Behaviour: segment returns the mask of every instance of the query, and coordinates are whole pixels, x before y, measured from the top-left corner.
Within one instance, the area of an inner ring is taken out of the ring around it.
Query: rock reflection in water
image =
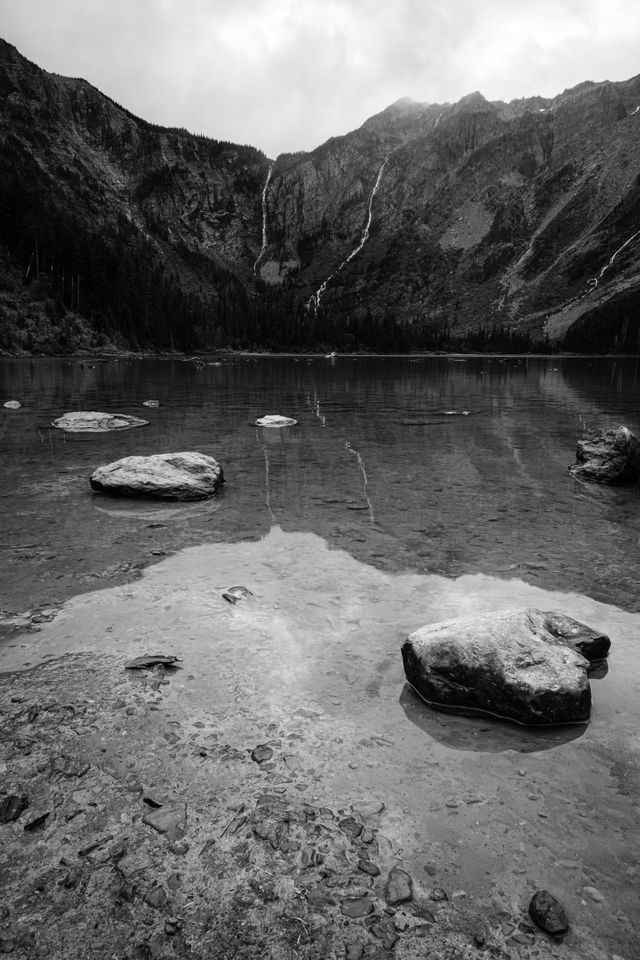
[[[451,749],[467,751],[495,753],[505,751],[529,753],[547,750],[580,738],[589,726],[583,723],[537,727],[520,725],[497,719],[487,715],[471,717],[438,710],[427,705],[413,690],[407,682],[402,689],[399,700],[406,716],[413,724],[435,741]]]

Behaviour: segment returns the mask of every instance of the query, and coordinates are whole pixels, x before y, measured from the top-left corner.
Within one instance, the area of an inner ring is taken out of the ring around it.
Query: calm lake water
[[[261,538],[275,523],[285,531],[313,532],[367,564],[386,570],[439,573],[449,577],[478,572],[583,594],[631,610],[640,610],[640,503],[637,489],[585,485],[568,477],[567,466],[575,460],[576,441],[589,429],[625,425],[640,436],[640,361],[636,359],[512,358],[337,358],[242,358],[202,365],[179,359],[89,361],[46,359],[0,361],[3,400],[19,399],[21,410],[0,410],[0,451],[3,477],[2,546],[4,609],[13,611],[48,603],[119,577],[185,545]],[[225,472],[224,494],[209,504],[168,506],[113,500],[91,493],[87,478],[96,466],[128,455],[194,449],[217,457]],[[50,426],[53,419],[73,409],[132,414],[150,420],[148,427],[105,434],[67,434]],[[271,412],[295,417],[299,425],[282,430],[256,428],[255,419]],[[157,408],[142,407],[147,398],[160,401]]]

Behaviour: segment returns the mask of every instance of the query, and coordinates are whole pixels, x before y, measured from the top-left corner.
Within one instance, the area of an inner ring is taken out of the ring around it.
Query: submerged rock
[[[125,669],[133,670],[148,669],[160,665],[166,668],[174,668],[180,660],[177,656],[169,655],[159,655],[143,655],[135,658],[129,661],[125,664]]]
[[[568,468],[570,473],[579,479],[609,484],[635,483],[640,481],[640,443],[633,433],[623,426],[607,431],[600,430],[591,432],[582,440],[578,442],[576,455],[577,463]]]
[[[29,805],[29,803],[27,795],[9,795],[2,798],[0,802],[0,823],[8,823],[18,819],[22,813]]]
[[[95,490],[116,495],[153,497],[174,500],[193,500],[207,498],[215,494],[224,482],[223,470],[214,458],[197,452],[183,452],[141,456],[130,456],[96,469],[90,478],[91,487]]]
[[[587,673],[590,661],[570,645],[575,639],[570,635],[585,626],[560,615],[530,609],[519,611],[503,611],[442,622],[423,627],[412,633],[401,647],[406,677],[416,691],[430,706],[465,714],[483,713],[525,724],[545,724],[583,722],[590,718],[591,694]]]
[[[68,432],[97,432],[101,433],[134,428],[139,426],[148,425],[148,421],[136,417],[123,414],[108,414],[103,412],[82,411],[66,413],[52,422],[52,426]]]
[[[253,593],[247,588],[241,585],[228,588],[228,590],[222,594],[223,598],[228,602],[234,604],[243,599],[246,599],[253,596]]]
[[[545,890],[540,890],[535,893],[530,902],[529,913],[532,919],[539,928],[548,933],[555,934],[564,932],[568,927],[568,920],[563,906],[552,894]]]
[[[282,427],[296,425],[298,420],[278,415],[267,415],[258,419],[255,422],[257,426],[268,427]]]
[[[4,407],[7,409],[12,409],[16,410],[21,408],[21,403],[16,400],[11,400],[4,403]]]

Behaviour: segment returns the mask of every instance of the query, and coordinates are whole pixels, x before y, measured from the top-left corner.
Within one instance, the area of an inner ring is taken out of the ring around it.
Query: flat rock
[[[93,432],[102,433],[117,430],[124,430],[146,425],[148,421],[136,417],[123,414],[110,414],[102,412],[89,411],[67,412],[52,422],[52,426],[68,432]]]
[[[591,432],[578,442],[576,454],[577,463],[568,468],[570,473],[579,479],[609,484],[637,483],[640,479],[640,443],[633,433],[623,426],[606,431],[599,430]]]
[[[341,907],[341,913],[345,916],[355,919],[369,915],[374,911],[374,906],[373,902],[366,898],[351,898],[343,901]]]
[[[563,906],[552,894],[545,890],[540,890],[535,893],[529,904],[529,913],[532,919],[539,928],[548,933],[555,934],[564,932],[568,927],[568,920]]]
[[[142,819],[143,823],[148,825],[160,833],[165,833],[174,832],[178,827],[183,828],[186,826],[186,803],[175,803],[151,810],[144,815]]]
[[[215,494],[224,482],[222,469],[214,458],[197,452],[182,452],[140,456],[131,456],[97,468],[90,477],[91,487],[97,491],[123,496],[139,496],[175,500],[190,500],[205,499]]]
[[[257,426],[266,427],[283,427],[295,425],[297,424],[297,420],[288,417],[277,415],[267,415],[257,419],[255,422]]]
[[[590,662],[569,644],[571,636],[563,638],[558,621],[541,611],[527,609],[516,611],[503,611],[441,622],[423,627],[411,634],[401,648],[407,680],[430,706],[468,715],[483,713],[525,724],[543,724],[584,722],[590,717],[591,693],[587,672]],[[547,623],[557,632],[551,632]]]
[[[145,655],[139,656],[129,661],[125,665],[125,669],[134,670],[151,668],[158,665],[171,668],[176,666],[180,659],[172,655]]]

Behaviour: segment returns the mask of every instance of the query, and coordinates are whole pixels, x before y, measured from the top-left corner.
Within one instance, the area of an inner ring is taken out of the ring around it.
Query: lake
[[[266,775],[314,800],[347,805],[355,795],[381,798],[390,854],[420,876],[427,860],[443,885],[478,909],[518,912],[537,885],[559,892],[586,938],[574,943],[579,956],[637,955],[638,797],[640,793],[640,683],[638,679],[640,507],[638,489],[585,485],[568,476],[577,441],[587,430],[624,425],[640,436],[640,361],[633,359],[521,358],[222,358],[211,359],[1,360],[3,400],[20,400],[21,410],[1,410],[3,616],[2,669],[20,670],[67,655],[119,657],[160,650],[179,653],[186,666],[166,691],[164,703],[183,726],[198,721],[243,750],[271,736],[286,744],[294,760]],[[428,710],[404,683],[399,647],[404,635],[422,624],[464,614],[527,605],[559,610],[610,634],[612,649],[607,677],[592,681],[594,705],[590,724],[533,731],[491,721],[446,716]],[[115,499],[91,492],[87,478],[95,467],[125,455],[194,449],[215,456],[226,473],[223,494],[202,504],[168,504]],[[64,434],[50,421],[74,409],[130,414],[150,420],[147,427],[103,434]],[[291,416],[299,423],[284,429],[256,428],[255,419],[268,414]],[[221,593],[233,584],[245,584],[254,596],[231,607]]]
[[[106,362],[48,359],[0,361],[3,396],[22,402],[20,411],[2,410],[0,441],[4,480],[3,545],[5,606],[12,610],[28,599],[46,602],[122,572],[123,565],[141,565],[187,544],[260,538],[276,523],[287,531],[311,531],[364,562],[383,570],[439,573],[448,577],[480,572],[502,578],[520,577],[537,585],[577,591],[633,611],[640,607],[638,556],[640,520],[637,489],[583,485],[568,476],[566,467],[575,460],[576,442],[588,429],[624,425],[640,436],[640,362],[636,359],[438,358],[236,359],[202,367],[177,359],[110,360]],[[225,493],[213,504],[163,509],[163,525],[140,528],[140,518],[152,517],[158,505],[115,503],[91,493],[87,478],[96,466],[129,454],[195,449],[216,457],[225,471]],[[69,410],[95,410],[133,414],[149,420],[149,427],[103,435],[65,433],[51,427],[51,421]],[[284,430],[255,428],[254,421],[268,412],[297,418],[298,426]],[[159,408],[142,407],[145,399],[158,399]]]

